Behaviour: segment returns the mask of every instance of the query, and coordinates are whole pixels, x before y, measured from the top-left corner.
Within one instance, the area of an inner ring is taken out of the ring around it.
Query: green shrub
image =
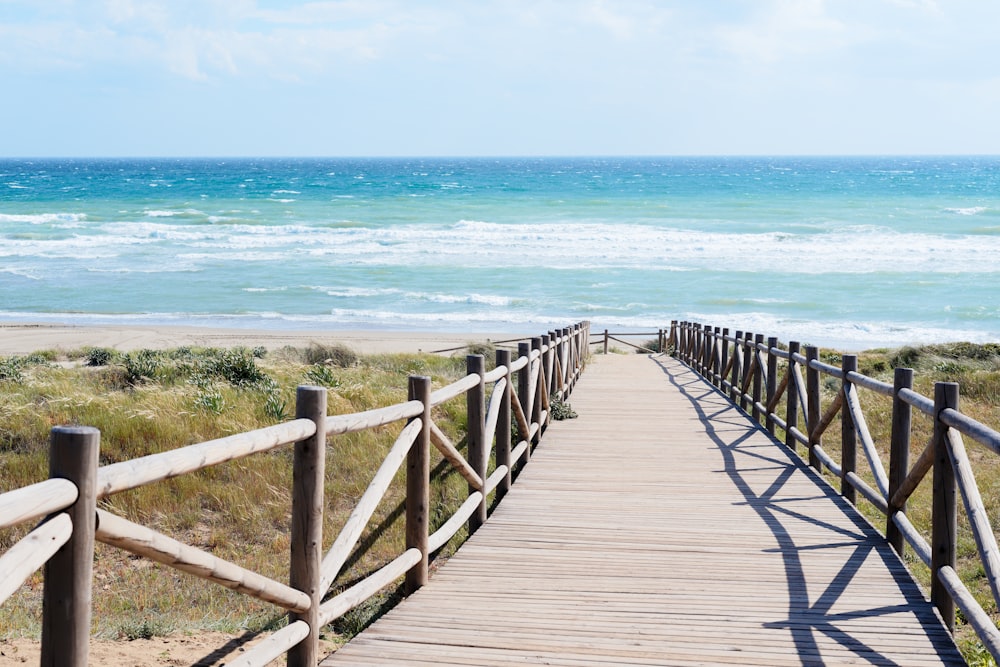
[[[118,352],[111,348],[97,347],[90,347],[85,350],[84,359],[85,365],[95,367],[106,366],[114,362],[118,357]]]
[[[343,368],[351,367],[357,365],[359,357],[355,352],[346,346],[341,344],[325,345],[313,342],[305,351],[304,360],[309,364],[316,365],[320,364],[327,365],[331,365]]]

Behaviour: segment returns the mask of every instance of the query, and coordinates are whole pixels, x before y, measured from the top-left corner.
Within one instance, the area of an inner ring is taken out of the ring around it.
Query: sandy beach
[[[451,333],[345,330],[338,331],[316,330],[256,330],[232,328],[206,328],[175,326],[81,326],[51,323],[0,323],[0,355],[22,355],[41,350],[73,350],[85,347],[107,347],[122,351],[141,349],[167,349],[186,345],[206,347],[261,346],[271,350],[286,346],[306,347],[313,343],[331,344],[340,343],[357,352],[367,354],[387,353],[446,352],[461,348],[471,342],[504,341],[518,338],[518,334],[502,333]],[[525,335],[537,335],[542,332],[533,332]]]

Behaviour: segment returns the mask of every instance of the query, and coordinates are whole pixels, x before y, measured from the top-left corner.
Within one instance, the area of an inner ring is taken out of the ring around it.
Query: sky
[[[821,155],[1000,154],[1000,3],[984,0],[341,0],[306,2],[265,0],[0,0],[0,157],[137,156]]]

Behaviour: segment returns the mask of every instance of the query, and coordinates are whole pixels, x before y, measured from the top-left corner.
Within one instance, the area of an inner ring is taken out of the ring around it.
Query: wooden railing
[[[886,517],[885,537],[902,557],[904,541],[931,570],[931,597],[947,627],[954,633],[956,604],[994,659],[1000,661],[1000,630],[956,574],[957,538],[957,490],[961,496],[995,606],[1000,607],[1000,552],[962,439],[968,437],[1000,455],[1000,433],[959,411],[959,385],[946,382],[935,383],[933,400],[913,390],[913,369],[895,368],[893,385],[859,374],[856,355],[844,354],[840,368],[821,362],[817,347],[807,346],[802,355],[799,342],[788,342],[786,350],[779,347],[777,338],[742,332],[686,322],[672,323],[669,336],[677,357],[717,387],[773,435],[781,428],[786,446],[796,451],[799,443],[807,449],[809,463],[818,470],[825,468],[839,478],[841,494],[855,504],[858,492]],[[892,398],[892,408],[888,471],[884,466],[859,401],[861,388]],[[933,469],[932,524],[929,543],[907,517],[907,502],[927,473]],[[933,434],[915,462],[909,463],[912,410],[933,419]],[[821,437],[839,415],[841,422],[840,463],[825,450]],[[840,381],[835,398],[824,408],[821,403],[821,375]],[[859,443],[875,486],[868,483],[856,471]],[[784,399],[784,414],[778,413]]]
[[[598,338],[589,340],[591,345],[603,345],[603,354],[608,354],[610,340],[623,344],[639,353],[653,353],[664,351],[667,340],[667,332],[662,329],[652,332],[610,332],[606,328],[602,335],[598,334]],[[626,337],[641,337],[647,339],[643,344],[637,344],[624,339]],[[655,349],[652,349],[649,345],[655,337]]]
[[[98,466],[100,432],[90,427],[58,427],[52,430],[49,480],[0,494],[0,529],[41,519],[41,523],[0,557],[0,605],[36,571],[44,566],[42,665],[87,665],[89,647],[92,577],[95,539],[287,609],[290,623],[227,665],[265,665],[287,652],[289,665],[316,665],[319,659],[319,630],[402,577],[409,593],[427,583],[429,559],[468,522],[470,535],[487,519],[487,497],[495,492],[502,496],[511,487],[513,470],[527,462],[549,421],[551,402],[568,397],[581,373],[588,347],[589,324],[585,322],[519,343],[516,360],[509,350],[497,349],[496,368],[486,373],[482,355],[467,356],[468,376],[432,392],[429,377],[409,377],[409,401],[356,414],[327,416],[325,388],[305,386],[297,388],[296,419],[278,425],[105,466]],[[117,493],[287,445],[294,445],[289,584],[285,585],[97,507],[98,501]],[[327,438],[405,421],[402,431],[325,556],[322,551]],[[405,548],[394,560],[330,599],[322,600],[348,560],[402,462],[406,461]],[[430,448],[433,444],[468,482],[470,494],[457,511],[434,532],[430,533]],[[431,408],[465,395],[468,419],[467,456],[463,455],[431,419]],[[492,386],[487,405],[487,384]]]

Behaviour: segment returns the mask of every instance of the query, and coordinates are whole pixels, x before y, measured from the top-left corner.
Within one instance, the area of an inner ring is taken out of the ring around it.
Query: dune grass
[[[315,346],[305,350],[285,349],[266,355],[263,349],[205,349],[145,350],[124,354],[99,348],[64,353],[46,352],[24,357],[0,358],[0,493],[47,478],[49,430],[57,424],[91,425],[101,430],[101,464],[108,464],[274,424],[294,414],[295,386],[315,383],[328,387],[328,414],[350,413],[405,401],[409,374],[429,375],[437,388],[465,375],[465,359],[420,355],[357,355],[346,348]],[[292,450],[290,446],[119,494],[102,501],[103,508],[283,582],[288,578]],[[116,549],[97,544],[94,587],[94,630],[98,637],[125,639],[208,630],[239,632],[276,628],[286,621],[280,609]],[[325,543],[329,547],[403,425],[399,424],[329,439]],[[400,473],[338,581],[345,586],[403,551],[402,501],[405,491]],[[0,638],[40,635],[42,579],[39,573],[0,608]],[[431,520],[440,522],[465,499],[466,483],[435,458],[433,465],[432,505],[438,510]],[[458,443],[465,444],[465,402],[457,399],[436,409],[436,422]],[[344,619],[338,629],[351,632],[372,609],[372,604]],[[25,526],[0,532],[0,550],[5,550],[29,528]]]

